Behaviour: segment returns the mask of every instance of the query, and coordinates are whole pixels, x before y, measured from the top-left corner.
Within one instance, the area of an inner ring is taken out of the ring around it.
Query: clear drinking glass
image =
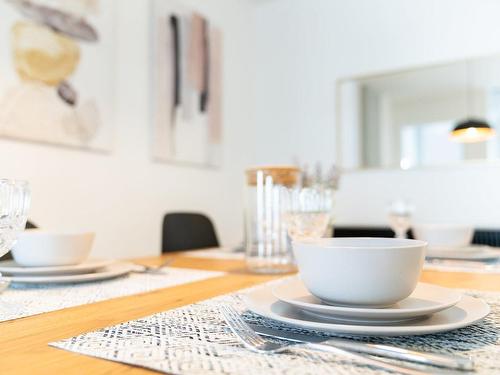
[[[12,248],[15,243],[18,233],[24,229],[26,224],[28,212],[30,204],[30,190],[29,185],[26,181],[0,179],[0,256],[4,255]]]
[[[288,234],[292,240],[297,240],[311,238],[319,238],[323,237],[332,217],[333,201],[333,189],[327,188],[320,186],[311,187],[288,189],[284,192],[285,211],[284,216],[288,229]]]
[[[247,185],[245,191],[245,226],[246,260],[247,266],[251,271],[259,273],[278,273],[289,272],[295,269],[290,240],[287,229],[287,224],[284,218],[285,209],[284,202],[284,194],[287,190],[298,186],[300,174],[298,168],[290,166],[264,166],[250,169],[246,171],[247,179]]]

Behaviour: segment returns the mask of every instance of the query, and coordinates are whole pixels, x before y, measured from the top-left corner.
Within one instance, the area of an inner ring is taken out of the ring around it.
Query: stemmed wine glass
[[[26,224],[28,212],[30,204],[30,190],[29,185],[26,181],[0,179],[0,258],[12,248],[16,241],[18,233],[24,229]],[[0,279],[1,281],[1,272]]]
[[[413,212],[413,206],[407,202],[402,200],[397,200],[390,203],[389,208],[388,207],[389,224],[391,228],[395,233],[395,237],[403,239],[407,237],[407,232],[411,226],[411,216]]]

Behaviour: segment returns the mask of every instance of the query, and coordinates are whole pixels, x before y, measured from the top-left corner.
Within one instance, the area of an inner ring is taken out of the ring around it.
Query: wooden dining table
[[[175,267],[227,272],[221,276],[141,294],[133,295],[41,314],[0,323],[0,374],[107,374],[146,374],[154,371],[105,360],[77,354],[50,347],[48,343],[98,329],[200,301],[223,294],[232,292],[284,276],[282,275],[259,275],[250,273],[246,270],[244,261],[208,258],[200,258],[180,252],[161,256],[133,259],[134,262],[149,265],[161,264],[168,258],[174,258],[170,266]],[[454,288],[464,288],[491,291],[500,291],[500,274],[490,274],[424,271],[421,280],[427,282]]]

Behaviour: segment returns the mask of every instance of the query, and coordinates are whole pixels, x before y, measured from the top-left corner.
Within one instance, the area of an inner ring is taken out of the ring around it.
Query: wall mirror
[[[500,55],[444,64],[369,76],[342,79],[337,82],[337,133],[339,165],[347,169],[390,168],[408,169],[433,166],[454,165],[479,161],[500,159]]]

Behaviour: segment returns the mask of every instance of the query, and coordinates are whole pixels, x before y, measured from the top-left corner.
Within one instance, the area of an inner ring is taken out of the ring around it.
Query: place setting
[[[403,200],[395,200],[388,206],[390,227],[394,232],[396,238],[413,238],[427,242],[425,269],[431,269],[447,271],[491,273],[500,273],[500,248],[479,243],[474,243],[475,230],[472,226],[468,225],[445,222],[424,222],[420,221],[412,222],[412,216],[415,209],[413,205]]]
[[[135,269],[134,264],[103,258],[90,258],[94,242],[95,233],[82,231],[64,232],[45,231],[38,229],[25,230],[29,210],[31,203],[31,190],[28,182],[15,180],[0,180],[0,196],[3,201],[8,202],[3,208],[1,221],[2,229],[0,233],[1,239],[0,256],[10,252],[13,259],[0,261],[0,284],[3,291],[11,284],[22,286],[52,284],[78,283],[104,280],[126,275]]]
[[[79,283],[105,280],[127,275],[131,272],[145,272],[146,269],[132,263],[103,258],[89,258],[92,248],[95,236],[92,232],[55,233],[38,230],[28,230],[18,234],[16,243],[11,250],[13,260],[0,261],[0,271],[3,280],[12,283],[25,285]]]
[[[426,254],[426,269],[440,269],[447,270],[482,272],[486,273],[491,272],[500,272],[500,248],[487,245],[473,243],[474,231],[473,227],[465,225],[449,224],[416,224],[411,227],[415,238],[423,240],[427,242],[428,246]]]
[[[443,333],[466,327],[482,320],[490,313],[490,306],[483,300],[452,289],[418,281],[425,253],[426,243],[418,240],[379,238],[334,238],[302,241],[295,241],[293,245],[299,271],[298,275],[253,290],[241,295],[245,310],[260,317],[259,323],[243,329],[244,322],[237,323],[236,312],[223,314],[232,330],[246,347],[258,352],[258,348],[250,344],[258,339],[249,340],[251,330],[253,334],[307,344],[307,348],[329,351],[328,344],[338,349],[339,342],[322,337],[318,340],[317,334],[350,337],[360,336],[365,339],[392,336],[421,336],[425,342],[425,335]],[[413,357],[409,356],[397,359],[460,370],[473,370],[473,362],[466,357],[412,352]],[[369,350],[356,342],[340,342],[340,349],[365,353]],[[371,364],[383,368],[386,362]],[[408,354],[402,347],[398,352]],[[388,354],[378,352],[379,357]],[[412,373],[399,369],[395,369],[404,373]]]

